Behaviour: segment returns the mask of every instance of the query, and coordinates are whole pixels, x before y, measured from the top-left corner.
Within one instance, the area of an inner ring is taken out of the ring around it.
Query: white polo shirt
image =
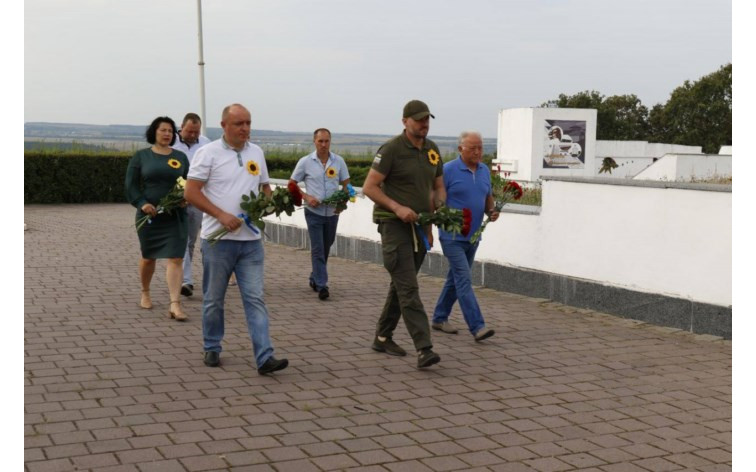
[[[269,183],[268,173],[263,150],[255,144],[247,142],[243,150],[239,152],[228,146],[223,138],[201,147],[194,155],[188,174],[188,179],[204,182],[202,191],[213,204],[229,214],[238,215],[243,213],[240,206],[242,195],[249,195],[251,190],[257,196],[261,185]],[[261,239],[261,232],[255,233],[245,223],[238,231],[225,235],[222,239],[242,241]],[[201,238],[206,239],[211,233],[222,228],[217,219],[205,213],[202,220]]]

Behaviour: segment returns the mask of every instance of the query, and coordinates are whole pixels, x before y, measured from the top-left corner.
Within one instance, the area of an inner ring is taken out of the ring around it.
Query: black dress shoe
[[[318,294],[318,298],[321,300],[324,300],[328,298],[330,294],[329,295],[329,291],[327,287],[321,288]]]
[[[309,286],[311,287],[313,291],[318,292],[317,287],[314,281],[310,280],[309,282]]]
[[[440,361],[440,356],[432,351],[429,347],[421,351],[418,356],[418,363],[417,365],[419,369],[428,367],[437,363]]]
[[[263,375],[284,369],[288,366],[288,359],[282,359],[278,360],[271,356],[262,366],[258,368],[258,374]]]
[[[206,351],[204,354],[204,364],[209,367],[216,367],[220,365],[220,353],[213,351]]]
[[[180,293],[185,296],[189,297],[193,295],[193,285],[191,284],[186,284],[182,285]]]

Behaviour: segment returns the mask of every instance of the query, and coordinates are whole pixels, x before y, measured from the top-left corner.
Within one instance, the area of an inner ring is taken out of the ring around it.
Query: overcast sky
[[[208,126],[219,126],[221,108],[238,101],[252,110],[253,128],[302,132],[325,126],[337,133],[370,133],[393,134],[401,130],[401,109],[406,101],[416,98],[426,101],[437,118],[431,123],[431,135],[456,135],[461,129],[477,128],[487,137],[495,137],[498,109],[536,106],[559,95],[593,88],[606,95],[636,93],[647,106],[666,101],[671,91],[687,79],[694,80],[732,61],[732,9],[730,0],[522,0],[518,1],[488,0],[449,1],[341,0],[298,1],[206,0],[202,1]],[[25,0],[24,121],[146,125],[156,116],[166,114],[178,120],[187,112],[200,110],[196,0]]]

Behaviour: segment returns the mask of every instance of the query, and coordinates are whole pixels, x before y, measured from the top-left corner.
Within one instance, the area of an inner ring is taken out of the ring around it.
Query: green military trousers
[[[381,235],[383,258],[383,263],[391,277],[391,281],[387,298],[377,325],[376,336],[391,338],[401,316],[402,317],[417,350],[432,347],[428,317],[420,298],[417,274],[426,255],[426,250],[424,244],[419,237],[413,238],[414,225],[397,220],[389,220],[378,223],[378,230]]]

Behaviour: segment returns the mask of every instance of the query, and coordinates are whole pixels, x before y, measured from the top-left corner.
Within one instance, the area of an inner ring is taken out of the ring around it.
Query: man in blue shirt
[[[324,300],[330,296],[328,285],[327,262],[330,249],[335,239],[339,216],[335,206],[321,205],[321,202],[342,187],[345,191],[349,182],[349,172],[342,156],[330,152],[331,134],[328,129],[319,128],[312,134],[316,151],[299,159],[289,182],[305,182],[306,191],[303,195],[303,200],[306,205],[305,215],[311,246],[312,271],[309,278],[309,286],[317,292],[320,300]]]
[[[471,269],[480,239],[474,244],[470,244],[470,238],[481,225],[484,213],[490,216],[491,221],[498,219],[499,214],[495,209],[489,169],[481,162],[483,151],[481,134],[473,131],[465,131],[459,136],[458,147],[460,157],[444,165],[443,174],[444,185],[447,194],[446,205],[452,208],[469,208],[472,214],[471,227],[467,236],[455,235],[439,229],[439,237],[444,255],[447,257],[450,266],[446,281],[435,308],[432,321],[432,329],[455,335],[458,331],[448,321],[453,304],[458,300],[464,318],[475,341],[481,341],[493,335],[495,330],[487,328],[473,290],[471,280]]]

